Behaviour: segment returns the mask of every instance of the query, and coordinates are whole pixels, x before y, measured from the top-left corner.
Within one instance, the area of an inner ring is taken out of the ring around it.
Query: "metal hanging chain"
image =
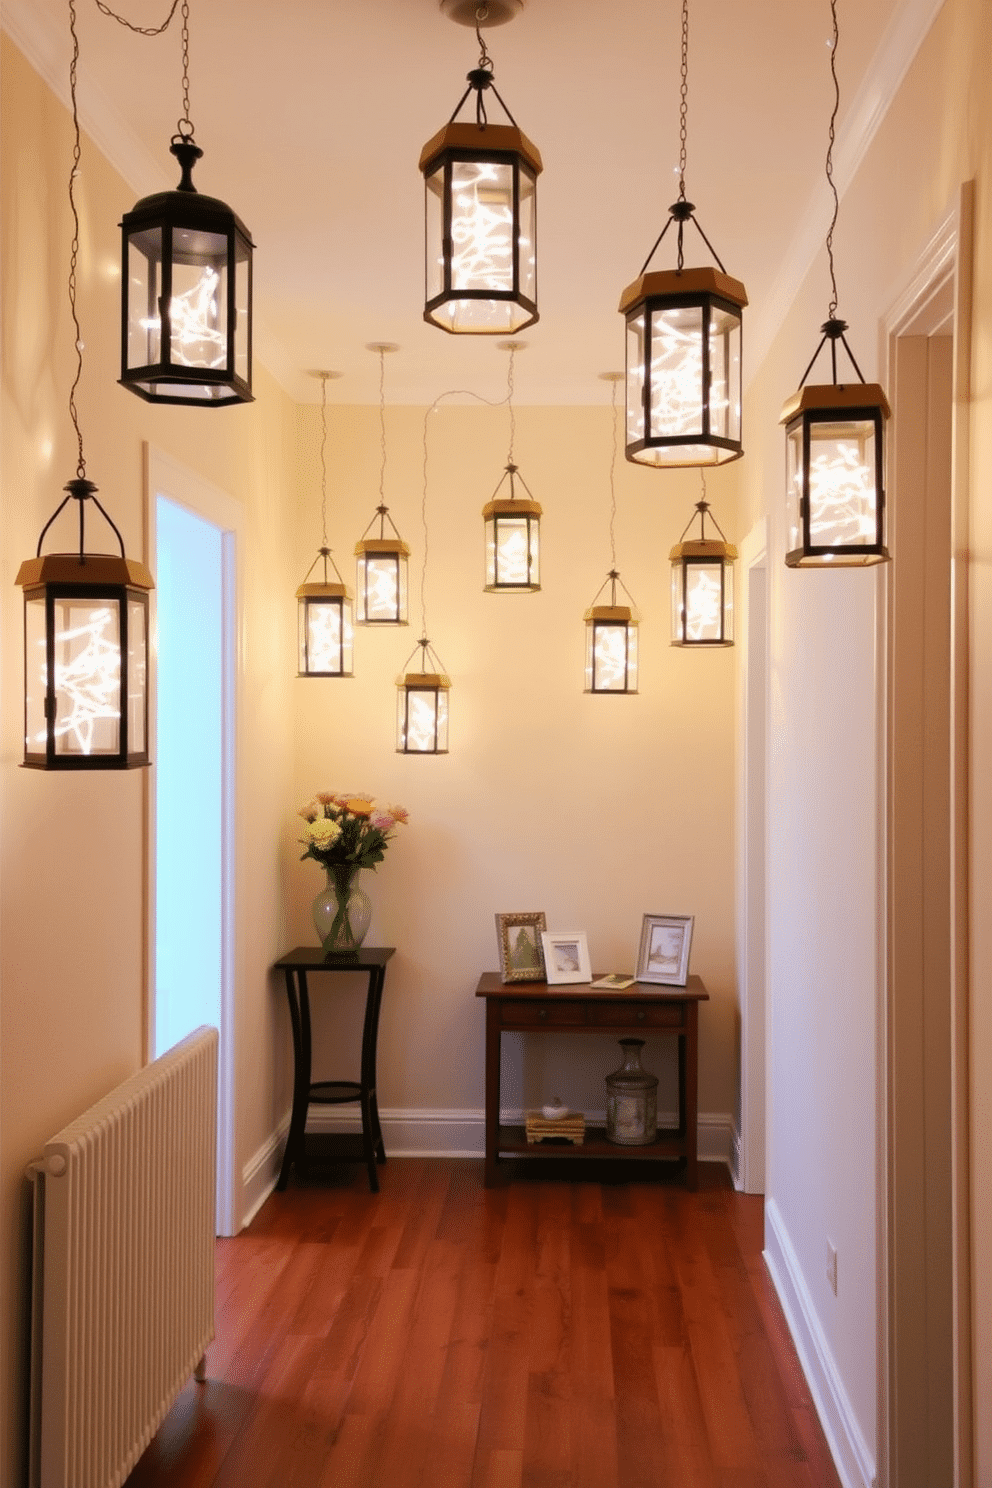
[[[322,371],[321,376],[321,509],[322,535],[322,550],[328,549],[326,513],[327,478],[326,457],[327,424],[326,413],[326,397],[327,373]]]
[[[102,0],[95,0],[96,7],[103,15],[116,21],[134,34],[150,37],[159,36],[167,30],[181,4],[182,30],[182,70],[183,114],[177,125],[177,136],[180,140],[191,141],[195,131],[190,116],[189,83],[189,0],[173,0],[166,19],[158,26],[138,26],[115,11]]]
[[[480,49],[478,67],[492,72],[493,66],[492,60],[488,52],[487,46],[481,30],[482,23],[488,19],[489,11],[487,3],[481,3],[476,10],[476,21],[475,30]]]
[[[830,55],[831,75],[833,80],[835,99],[829,125],[825,172],[834,200],[834,209],[826,241],[832,292],[828,310],[828,320],[835,320],[838,304],[838,297],[833,250],[833,236],[839,213],[839,197],[833,175],[833,149],[835,141],[835,129],[840,103],[840,92],[836,64],[836,55],[839,42],[839,30],[837,12],[837,0],[830,0],[833,29],[833,36]]]
[[[81,157],[81,138],[77,102],[77,70],[79,51],[76,18],[75,0],[69,0],[70,32],[72,43],[72,53],[69,75],[74,140],[71,171],[69,178],[69,199],[73,222],[73,235],[71,244],[68,289],[71,316],[75,332],[75,346],[77,358],[76,372],[69,393],[68,406],[78,445],[77,479],[83,480],[87,477],[82,438],[75,399],[75,393],[81,379],[83,367],[83,343],[76,301],[77,281],[76,276],[79,250],[80,222],[75,196],[75,182],[78,175]]]
[[[616,571],[615,523],[617,508],[615,477],[618,449],[618,419],[617,396],[617,382],[614,378],[611,385],[612,431],[612,452],[610,470],[610,488],[611,506],[609,527],[611,554],[611,573]]]
[[[107,17],[115,20],[128,29],[137,34],[152,37],[162,34],[170,24],[181,0],[174,0],[165,21],[157,27],[145,27],[136,25],[110,8],[103,0],[94,0],[98,10]]]
[[[687,153],[687,106],[688,84],[688,0],[683,0],[682,7],[680,116],[679,195],[679,200],[684,201],[686,197],[685,176]]]

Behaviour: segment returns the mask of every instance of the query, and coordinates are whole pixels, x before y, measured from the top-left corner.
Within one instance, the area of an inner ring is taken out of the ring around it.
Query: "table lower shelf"
[[[547,1140],[528,1144],[524,1125],[500,1125],[497,1134],[496,1155],[506,1155],[571,1159],[594,1158],[639,1159],[685,1158],[687,1154],[686,1138],[676,1129],[660,1130],[654,1143],[634,1146],[618,1144],[607,1140],[604,1127],[586,1126],[583,1143],[574,1144],[566,1140]]]

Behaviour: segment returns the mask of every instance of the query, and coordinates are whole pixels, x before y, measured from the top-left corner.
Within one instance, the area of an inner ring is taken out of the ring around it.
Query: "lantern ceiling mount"
[[[439,8],[448,19],[464,26],[487,28],[503,25],[517,17],[523,8],[526,0],[485,0],[480,5],[479,0],[439,0]]]

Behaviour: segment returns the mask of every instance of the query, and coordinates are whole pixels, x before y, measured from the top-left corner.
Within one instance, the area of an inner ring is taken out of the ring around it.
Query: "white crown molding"
[[[895,12],[835,141],[833,180],[842,199],[856,175],[914,59],[944,4],[944,0],[903,0]],[[833,208],[825,182],[811,194],[775,278],[775,290],[748,327],[748,383],[763,362],[824,242]]]

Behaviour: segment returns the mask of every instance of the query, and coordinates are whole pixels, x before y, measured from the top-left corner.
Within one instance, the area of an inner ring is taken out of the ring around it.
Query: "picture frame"
[[[576,983],[590,983],[591,973],[586,931],[546,932],[541,935],[545,965],[545,979],[549,985]]]
[[[645,914],[643,918],[636,973],[636,981],[677,986],[686,986],[694,920],[694,916]]]
[[[543,980],[545,976],[544,954],[541,936],[546,929],[546,918],[544,912],[518,912],[514,913],[496,913],[495,918],[499,951],[501,979],[505,983]]]

